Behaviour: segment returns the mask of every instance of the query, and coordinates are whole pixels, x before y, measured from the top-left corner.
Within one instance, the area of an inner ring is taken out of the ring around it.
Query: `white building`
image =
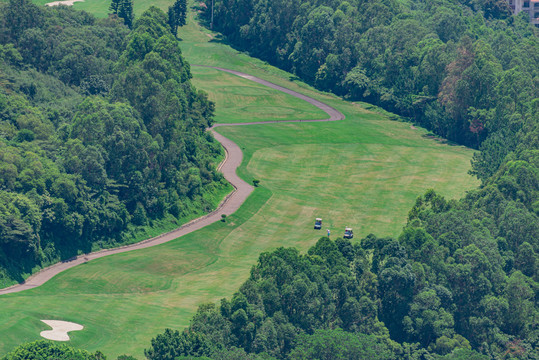
[[[531,23],[537,27],[539,27],[539,0],[507,0],[515,15],[523,11],[529,14]]]

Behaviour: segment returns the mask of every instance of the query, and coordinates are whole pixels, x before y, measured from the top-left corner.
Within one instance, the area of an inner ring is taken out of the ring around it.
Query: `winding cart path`
[[[167,242],[202,228],[217,221],[221,220],[221,214],[232,214],[242,205],[253,190],[252,186],[237,176],[236,169],[242,162],[243,154],[240,148],[233,142],[215,131],[215,128],[222,126],[236,126],[288,122],[311,122],[344,120],[344,116],[341,112],[315,99],[289,89],[248,74],[223,68],[208,66],[204,66],[233,74],[280,91],[304,100],[326,112],[330,117],[326,119],[277,121],[270,121],[239,123],[216,124],[208,129],[226,150],[226,156],[218,169],[233,186],[235,190],[226,197],[213,212],[191,221],[172,231],[137,243],[112,249],[107,249],[75,257],[58,263],[46,268],[30,276],[25,282],[0,290],[0,295],[22,291],[40,286],[59,273],[73,267],[91,260],[114,254],[146,248]]]

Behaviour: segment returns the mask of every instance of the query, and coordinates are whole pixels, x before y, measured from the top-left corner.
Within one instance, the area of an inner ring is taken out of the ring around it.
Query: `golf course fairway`
[[[354,227],[355,242],[371,232],[381,236],[398,236],[415,199],[430,187],[448,198],[458,198],[478,185],[477,180],[468,175],[472,150],[459,146],[451,146],[427,136],[427,131],[413,127],[408,123],[389,120],[382,112],[363,104],[346,102],[334,96],[317,92],[301,82],[290,81],[291,75],[238,52],[219,41],[196,23],[191,16],[187,26],[180,29],[183,53],[190,63],[223,67],[248,73],[315,98],[341,111],[347,118],[341,122],[292,123],[221,127],[217,131],[237,143],[244,152],[244,160],[238,172],[245,181],[260,180],[260,185],[237,212],[228,216],[226,222],[219,222],[170,242],[150,248],[101,258],[65,271],[38,288],[0,297],[0,354],[4,354],[22,342],[37,340],[41,331],[49,329],[41,319],[70,321],[84,326],[84,330],[70,333],[71,345],[92,351],[100,350],[111,360],[122,354],[129,354],[141,359],[152,338],[167,328],[181,329],[187,326],[198,305],[230,296],[249,275],[249,271],[260,253],[281,246],[294,246],[303,251],[314,244],[330,227],[333,238],[341,236],[345,226]],[[217,105],[216,123],[283,120],[320,119],[328,116],[310,104],[215,69],[192,67],[194,85],[208,92]],[[323,231],[313,231],[314,217],[324,218]]]

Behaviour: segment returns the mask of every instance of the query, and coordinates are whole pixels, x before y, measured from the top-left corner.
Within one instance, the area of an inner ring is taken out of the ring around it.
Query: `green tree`
[[[178,27],[184,26],[186,24],[187,10],[187,0],[176,0],[173,5],[168,8],[168,24],[173,35],[177,36]]]
[[[476,352],[470,349],[463,349],[459,348],[448,354],[441,358],[441,359],[446,360],[485,360],[489,359],[489,357]]]
[[[85,350],[77,349],[71,347],[64,344],[59,344],[45,340],[39,340],[30,343],[26,343],[19,346],[14,350],[2,358],[4,360],[37,360],[46,359],[69,360],[107,360],[99,350],[93,354]]]
[[[452,315],[441,306],[441,300],[437,295],[435,290],[431,289],[426,289],[415,296],[410,308],[409,315],[404,318],[404,326],[406,331],[411,335],[412,340],[419,340],[424,347],[427,347],[438,338],[442,336],[450,337],[453,333],[454,321]]]
[[[533,248],[528,242],[523,242],[519,247],[515,261],[515,268],[521,271],[525,275],[529,277],[533,278],[537,281],[539,277],[539,261],[538,257]]]
[[[299,337],[297,346],[290,354],[289,359],[298,360],[307,360],[314,359],[325,360],[366,359],[394,359],[395,355],[385,343],[376,337],[358,333],[354,334],[345,332],[341,330],[317,330],[311,335],[304,334]]]
[[[452,337],[442,336],[437,339],[435,343],[432,344],[428,349],[437,353],[437,354],[446,355],[452,353],[456,349],[460,349],[471,350],[470,343],[462,336],[457,334]]]
[[[5,18],[9,33],[12,41],[17,42],[22,33],[27,29],[40,26],[43,20],[43,14],[41,9],[28,0],[10,0],[6,10]]]
[[[484,6],[485,16],[488,18],[492,18],[503,19],[507,18],[511,16],[511,9],[507,1],[499,0],[485,0],[483,6]]]
[[[506,319],[504,325],[505,329],[509,334],[513,334],[519,336],[523,336],[529,329],[535,319],[537,319],[537,309],[534,308],[533,301],[535,295],[537,295],[537,289],[534,291],[530,285],[531,279],[528,278],[519,271],[515,271],[508,280],[505,291],[505,296],[508,301],[508,310],[506,314]]]
[[[392,334],[397,338],[401,340],[405,338],[405,331],[403,328],[403,321],[409,310],[410,303],[413,297],[413,293],[416,277],[410,265],[405,259],[397,257],[389,257],[379,272],[379,286],[381,305],[382,303],[380,318],[386,325]]]
[[[118,14],[119,8],[122,0],[111,0],[111,3],[109,7],[109,11],[113,12],[111,13],[114,14]]]
[[[129,222],[147,225],[150,219],[162,218],[169,212],[179,216],[211,207],[205,193],[223,186],[213,167],[213,158],[222,151],[218,143],[204,131],[211,121],[214,107],[205,94],[195,89],[190,82],[189,65],[183,60],[177,40],[170,33],[164,13],[156,8],[149,9],[132,32],[114,16],[99,20],[89,14],[66,7],[38,7],[25,0],[12,0],[0,5],[0,192],[0,286],[6,286],[43,266],[92,248],[94,243],[109,247],[128,238],[123,236]],[[124,71],[133,73],[140,82],[132,86],[118,85],[135,96],[111,100],[102,97],[112,88]],[[121,2],[114,2],[110,12],[120,11]]]
[[[118,17],[123,19],[126,26],[131,29],[133,27],[134,17],[133,4],[133,0],[120,0],[120,1],[117,7],[117,13]]]
[[[144,207],[141,203],[137,203],[136,209],[135,210],[133,214],[133,222],[135,225],[144,226],[148,225],[148,221],[145,208]]]
[[[158,335],[151,340],[151,347],[143,352],[148,360],[174,360],[182,356],[198,357],[211,355],[211,346],[203,336],[197,333],[189,332],[183,332],[173,331],[167,328],[164,333]]]

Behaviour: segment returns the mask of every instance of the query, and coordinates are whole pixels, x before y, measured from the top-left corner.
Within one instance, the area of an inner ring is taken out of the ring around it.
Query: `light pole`
[[[213,25],[214,13],[214,0],[212,0],[211,11],[211,16],[210,29],[213,29]]]

